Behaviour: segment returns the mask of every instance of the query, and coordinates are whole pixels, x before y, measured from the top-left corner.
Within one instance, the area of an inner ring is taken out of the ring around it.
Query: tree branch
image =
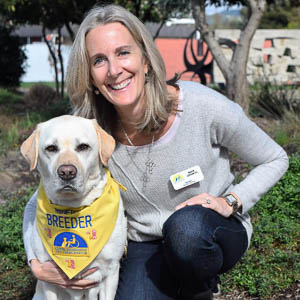
[[[63,99],[64,95],[64,68],[63,59],[61,51],[61,39],[62,41],[61,27],[59,27],[58,30],[58,56],[60,64],[61,70],[61,83],[60,94],[61,100]]]
[[[162,28],[166,22],[167,18],[164,18],[161,22],[157,30],[156,31],[155,36],[154,34],[153,40],[155,41],[157,37],[158,37],[160,32]]]
[[[69,22],[66,21],[65,24],[66,28],[68,32],[72,42],[74,41],[74,32],[71,27]]]
[[[53,64],[55,72],[56,91],[56,94],[59,95],[59,83],[58,76],[57,61],[55,53],[52,48],[48,40],[47,41],[46,32],[46,28],[44,24],[42,26],[42,32],[43,38],[47,46],[51,56],[53,60]]]
[[[196,29],[198,29],[201,33],[201,38],[205,41],[213,55],[213,56],[217,63],[225,78],[226,79],[229,75],[229,63],[226,58],[218,42],[214,37],[212,32],[209,27],[206,21],[205,10],[205,0],[193,0],[192,4],[193,8],[193,16],[195,20],[196,25]]]
[[[239,71],[236,73],[240,73],[241,70],[246,70],[247,63],[252,39],[255,33],[260,21],[266,7],[266,0],[244,0],[250,12],[250,17],[244,29],[240,33],[239,41],[233,55],[232,60],[232,65],[231,63],[232,68],[235,68],[235,65],[239,65]]]

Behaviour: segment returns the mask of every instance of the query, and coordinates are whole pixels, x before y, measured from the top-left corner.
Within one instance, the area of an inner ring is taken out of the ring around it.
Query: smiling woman
[[[143,106],[145,93],[144,89],[145,79],[145,75],[148,71],[148,66],[143,55],[141,50],[126,27],[119,23],[111,23],[104,25],[100,25],[90,31],[86,37],[86,47],[90,62],[90,70],[93,84],[99,91],[116,109],[122,122],[137,122],[144,113]],[[130,111],[130,116],[128,113],[122,114],[123,110],[127,112]]]
[[[280,178],[287,169],[288,161],[284,150],[249,120],[240,107],[222,95],[198,83],[179,81],[177,75],[170,81],[166,81],[165,67],[161,56],[151,36],[141,22],[126,9],[115,5],[98,6],[89,11],[79,28],[69,59],[67,82],[68,91],[75,114],[88,118],[96,118],[98,123],[116,138],[116,147],[107,164],[113,176],[127,188],[126,192],[121,191],[128,222],[128,242],[127,255],[122,261],[119,284],[115,300],[147,299],[152,300],[211,300],[214,292],[218,291],[218,275],[227,272],[238,262],[248,248],[252,233],[252,226],[248,212],[254,205]],[[46,265],[37,263],[29,248],[28,252],[34,263],[33,269],[43,268],[43,280],[73,288],[89,288],[93,281],[80,281],[75,283],[64,279],[56,273],[44,270]],[[255,167],[246,178],[237,185],[230,169],[229,150]],[[25,220],[29,214],[25,212]]]
[[[69,57],[73,63],[68,65],[66,82],[69,95],[74,108],[74,113],[86,117],[96,117],[102,128],[109,131],[120,131],[119,123],[114,121],[116,116],[116,110],[122,106],[114,105],[104,97],[108,95],[111,101],[120,99],[121,95],[130,95],[134,98],[128,101],[134,103],[138,98],[140,103],[136,107],[135,113],[127,116],[123,115],[124,127],[129,131],[136,131],[125,123],[130,120],[130,124],[136,126],[138,130],[148,133],[158,130],[168,119],[170,112],[175,112],[178,99],[174,85],[175,80],[170,80],[170,85],[166,86],[166,73],[164,63],[151,35],[140,21],[121,7],[108,5],[102,10],[96,8],[91,10],[80,26]],[[148,142],[149,138],[141,142],[137,136],[134,144],[144,144]],[[131,111],[126,103],[125,96],[123,108]],[[100,33],[101,39],[96,35]],[[119,134],[120,139],[124,134]],[[87,101],[82,101],[83,97]]]

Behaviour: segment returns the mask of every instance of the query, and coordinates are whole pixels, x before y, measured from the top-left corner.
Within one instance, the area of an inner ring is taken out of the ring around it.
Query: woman
[[[212,299],[218,280],[218,274],[226,272],[236,264],[249,246],[252,230],[248,210],[281,178],[288,166],[288,159],[284,150],[247,118],[239,106],[216,92],[197,83],[177,81],[176,77],[166,83],[164,63],[150,35],[140,21],[125,9],[114,5],[93,8],[87,15],[78,31],[69,60],[67,82],[68,92],[76,114],[89,118],[97,118],[100,125],[114,136],[118,143],[115,151],[109,163],[109,167],[114,177],[128,188],[122,195],[128,218],[128,235],[129,241],[127,255],[122,263],[120,278],[116,299],[151,299],[155,300],[180,299]],[[32,270],[38,279],[73,288],[88,288],[96,284],[84,279],[68,280],[53,263],[39,264],[26,241],[35,212],[35,196],[27,206],[24,218],[25,247]],[[230,150],[255,167],[240,184],[233,184],[234,178],[230,171],[228,155]],[[88,270],[86,276],[94,271]]]

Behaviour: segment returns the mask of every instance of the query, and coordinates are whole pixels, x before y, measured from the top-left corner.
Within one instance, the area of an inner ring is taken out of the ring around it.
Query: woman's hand
[[[209,208],[215,211],[221,215],[227,218],[228,217],[232,214],[233,210],[233,208],[229,205],[227,203],[225,199],[221,197],[215,197],[206,193],[203,193],[199,195],[191,198],[176,206],[176,210],[180,209],[186,206],[195,205],[200,205],[204,207]]]
[[[39,280],[45,281],[49,283],[55,284],[63,288],[80,289],[86,289],[91,288],[96,286],[100,283],[84,279],[87,276],[95,272],[99,268],[93,268],[89,269],[82,274],[80,279],[77,278],[69,279],[66,275],[55,263],[51,261],[43,263],[40,263],[37,259],[31,260],[31,269],[35,277]]]

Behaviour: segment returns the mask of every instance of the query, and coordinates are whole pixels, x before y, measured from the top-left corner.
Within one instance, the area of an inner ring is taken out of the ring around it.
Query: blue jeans
[[[212,210],[196,205],[182,208],[168,218],[163,227],[163,239],[149,242],[137,242],[129,241],[127,255],[121,266],[119,285],[115,300],[169,300],[180,299],[177,291],[184,289],[196,294],[210,288],[210,283],[218,274],[226,272],[235,265],[246,251],[248,244],[247,233],[240,221],[233,217],[225,218]]]

